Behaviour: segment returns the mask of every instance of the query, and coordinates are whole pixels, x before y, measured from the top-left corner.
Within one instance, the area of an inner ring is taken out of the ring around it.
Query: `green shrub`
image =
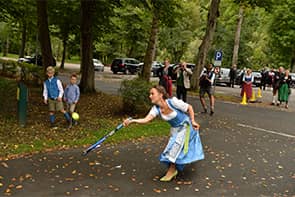
[[[120,92],[122,97],[123,105],[123,111],[128,114],[132,115],[137,114],[139,115],[146,114],[151,105],[150,103],[149,96],[149,91],[152,86],[151,84],[141,79],[137,78],[136,79],[130,80],[125,80],[121,83]]]

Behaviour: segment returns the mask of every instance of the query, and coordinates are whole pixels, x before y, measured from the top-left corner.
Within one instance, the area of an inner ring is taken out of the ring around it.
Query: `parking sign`
[[[215,55],[214,60],[217,61],[222,61],[222,51],[215,51]]]

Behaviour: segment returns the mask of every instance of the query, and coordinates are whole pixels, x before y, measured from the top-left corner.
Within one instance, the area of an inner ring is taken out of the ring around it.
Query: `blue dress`
[[[171,125],[172,132],[168,143],[166,147],[160,156],[160,162],[168,165],[173,162],[176,166],[177,170],[182,171],[185,165],[196,161],[204,159],[204,154],[198,130],[194,130],[188,115],[184,112],[178,109],[172,105],[171,99],[167,99],[167,103],[170,108],[178,114],[167,122]],[[159,107],[157,107],[158,112],[160,116],[162,116]]]

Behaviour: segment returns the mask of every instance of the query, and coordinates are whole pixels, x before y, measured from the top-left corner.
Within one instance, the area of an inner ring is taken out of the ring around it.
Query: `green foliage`
[[[242,25],[240,42],[239,49],[238,67],[241,68],[246,67],[258,70],[263,67],[269,64],[269,47],[267,41],[268,34],[267,30],[269,18],[269,14],[265,10],[264,8],[248,6],[246,6],[244,14],[244,19]],[[209,56],[213,59],[214,55],[214,51],[217,49],[222,49],[223,53],[223,57],[222,64],[223,67],[230,67],[232,62],[232,55],[233,51],[235,34],[237,26],[237,21],[239,10],[239,5],[235,4],[230,0],[226,0],[221,4],[220,11],[222,13],[219,19],[217,26],[217,32],[215,35],[214,42]]]
[[[294,66],[295,65],[290,65],[291,59],[295,57],[295,49],[294,45],[295,41],[295,14],[294,9],[295,11],[295,5],[293,0],[284,0],[274,6],[274,11],[271,19],[271,23],[269,27],[270,37],[270,42],[272,49],[274,53],[273,60],[276,64],[276,66],[283,66],[286,68]]]
[[[132,114],[142,114],[146,113],[150,106],[149,95],[149,91],[151,87],[151,84],[145,81],[138,78],[131,80],[125,80],[121,83],[120,92],[122,97],[123,103],[123,109],[125,113]]]
[[[180,60],[185,58],[185,61],[192,61],[193,58],[188,59],[190,56],[191,51],[188,51],[188,47],[191,42],[193,42],[195,38],[196,40],[197,34],[196,30],[200,24],[199,18],[200,18],[199,8],[200,9],[199,5],[194,1],[190,1],[192,2],[179,3],[179,7],[174,8],[174,12],[175,14],[173,18],[173,23],[163,24],[160,30],[159,37],[159,44],[161,51],[165,51],[167,53],[160,53],[159,55],[160,59],[164,59],[169,56],[172,62],[179,62]]]
[[[34,85],[40,85],[45,78],[43,67],[37,66],[33,64],[30,64],[22,62],[18,62],[11,60],[6,60],[0,59],[0,63],[2,66],[0,73],[3,76],[10,77],[14,79],[20,79],[21,76],[25,82]],[[56,69],[56,73],[58,73],[58,69]]]

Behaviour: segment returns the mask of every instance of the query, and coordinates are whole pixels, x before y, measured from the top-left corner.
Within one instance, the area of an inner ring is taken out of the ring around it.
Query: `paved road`
[[[206,114],[196,113],[196,119],[201,125],[200,132],[205,152],[206,159],[186,166],[185,171],[170,183],[162,183],[157,180],[165,173],[165,167],[159,164],[158,157],[166,142],[167,137],[159,138],[143,139],[130,142],[124,142],[118,145],[104,144],[99,150],[84,157],[81,156],[82,148],[39,154],[22,158],[0,162],[0,196],[10,195],[15,196],[142,196],[247,196],[295,196],[295,131],[293,122],[295,113],[291,111],[279,110],[275,108],[265,108],[228,103],[218,101],[216,105],[216,112],[213,117]],[[194,107],[197,112],[201,111],[198,98],[190,97],[189,101]],[[113,79],[107,83],[115,82],[119,79]]]
[[[4,186],[0,188],[0,196],[8,192],[14,196],[156,196],[264,196],[295,196],[295,170],[294,166],[295,158],[295,131],[293,121],[294,113],[267,109],[256,108],[218,102],[218,111],[215,116],[196,114],[196,119],[201,125],[201,136],[205,151],[206,159],[202,161],[186,166],[185,171],[170,183],[161,183],[157,179],[164,174],[165,168],[159,164],[158,157],[166,142],[167,138],[156,138],[122,143],[116,146],[105,144],[100,150],[85,157],[80,156],[82,149],[77,149],[40,154],[19,159],[3,161],[0,167],[1,182]],[[195,108],[200,109],[194,97],[189,102],[194,104]]]

